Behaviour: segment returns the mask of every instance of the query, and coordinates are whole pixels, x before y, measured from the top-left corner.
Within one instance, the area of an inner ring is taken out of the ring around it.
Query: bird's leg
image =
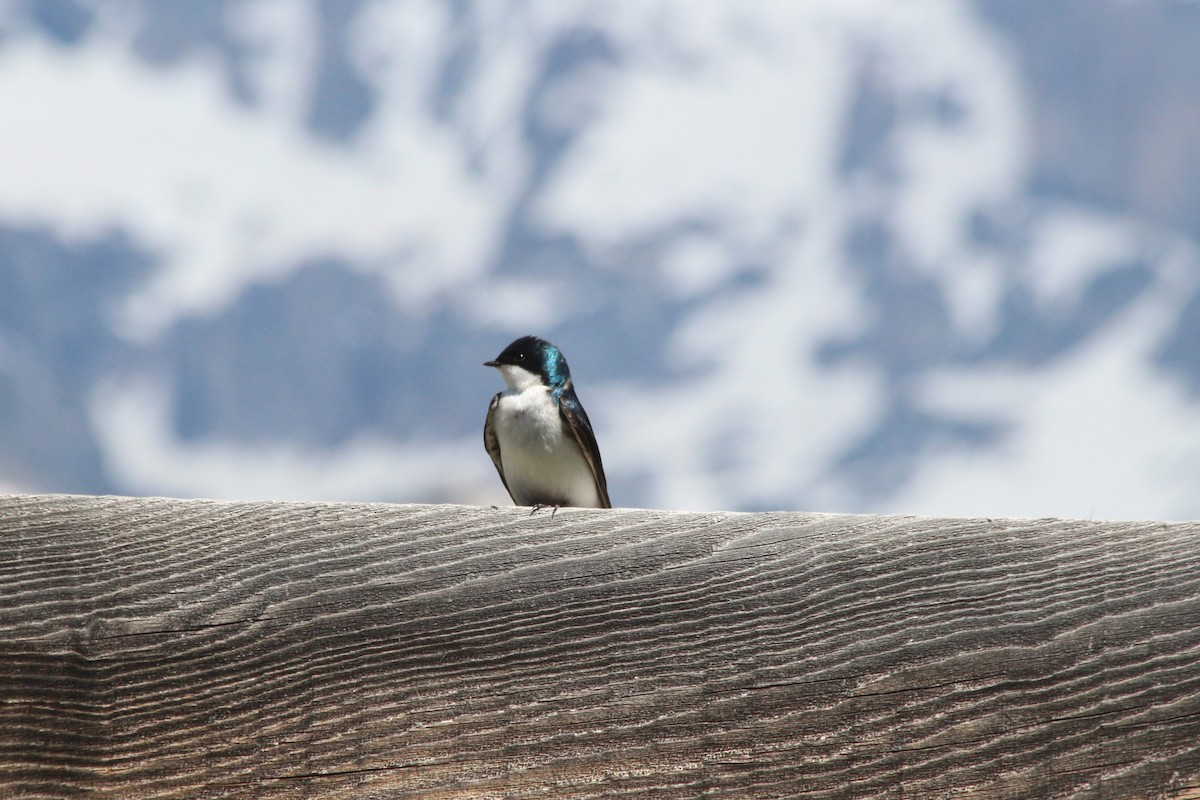
[[[530,515],[531,517],[540,510],[546,507],[549,504],[534,503]],[[552,508],[551,519],[553,519],[557,511],[561,507],[557,503],[549,506]]]

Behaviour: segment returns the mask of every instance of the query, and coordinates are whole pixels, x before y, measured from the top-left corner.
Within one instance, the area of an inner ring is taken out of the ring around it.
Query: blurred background
[[[784,509],[994,516],[1200,518],[1200,2],[741,0],[0,0],[0,491],[418,502],[509,503],[480,441],[487,403],[503,383],[482,365],[519,334],[540,333],[563,348],[598,435],[616,505],[692,509]]]

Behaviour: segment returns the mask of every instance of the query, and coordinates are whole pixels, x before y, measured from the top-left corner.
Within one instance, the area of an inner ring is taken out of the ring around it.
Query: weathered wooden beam
[[[1200,795],[1200,524],[934,519],[781,513],[751,514],[526,509],[14,496],[0,499],[0,796],[226,797],[810,797],[1146,798]]]

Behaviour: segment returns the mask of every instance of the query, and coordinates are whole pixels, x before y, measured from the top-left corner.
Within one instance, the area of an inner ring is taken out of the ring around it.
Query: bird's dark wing
[[[506,490],[515,503],[517,502],[507,484],[502,466],[500,446],[494,427],[493,418],[498,405],[501,393],[497,393],[491,402],[487,413],[484,430],[484,442],[485,448],[492,460]]]
[[[557,399],[560,415],[570,430],[592,472],[602,508],[611,508],[611,502],[608,493],[606,479],[598,446],[590,422],[569,381]]]

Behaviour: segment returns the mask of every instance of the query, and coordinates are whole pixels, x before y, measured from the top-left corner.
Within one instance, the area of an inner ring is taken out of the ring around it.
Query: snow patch
[[[288,120],[243,107],[225,94],[217,66],[198,57],[166,71],[147,67],[118,44],[97,38],[73,49],[56,48],[34,39],[21,39],[0,50],[0,106],[21,110],[22,125],[0,126],[0,216],[14,224],[48,226],[67,238],[95,237],[112,227],[128,231],[137,244],[160,258],[163,268],[129,303],[122,320],[125,334],[147,341],[181,315],[210,312],[232,301],[248,284],[279,278],[314,257],[341,258],[387,276],[402,300],[417,308],[481,272],[496,241],[499,210],[474,179],[464,156],[445,132],[423,118],[390,121],[394,124],[369,136],[372,145],[349,151],[310,137]]]
[[[121,383],[111,382],[95,392],[88,406],[111,480],[137,494],[241,500],[260,499],[353,501],[448,502],[509,504],[478,437],[456,442],[419,442],[406,445],[366,438],[334,451],[310,450],[294,445],[248,446],[226,441],[180,442],[170,430],[170,396],[163,386],[148,378]]]

